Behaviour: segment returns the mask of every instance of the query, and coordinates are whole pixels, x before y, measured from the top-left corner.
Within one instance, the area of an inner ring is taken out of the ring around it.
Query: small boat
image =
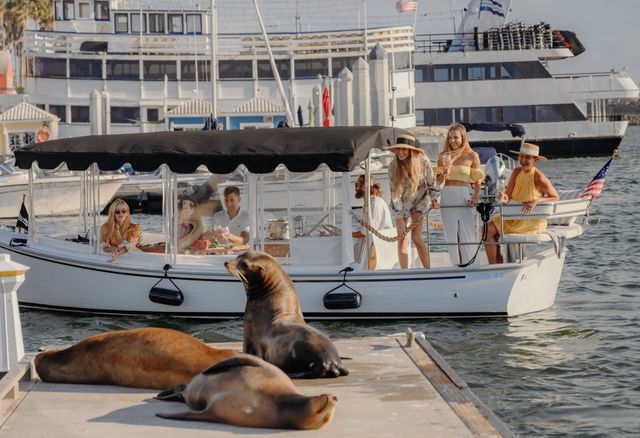
[[[51,173],[47,175],[42,173],[35,174],[32,186],[34,207],[41,216],[55,216],[77,214],[80,210],[81,199],[78,195],[80,188],[80,175]],[[19,169],[15,169],[11,159],[0,164],[0,219],[16,218],[18,214],[24,196],[29,203],[29,172]],[[127,179],[126,175],[118,174],[103,175],[100,180],[99,192],[100,208],[104,208]]]
[[[65,162],[70,170],[84,170],[91,194],[100,171],[115,171],[127,162],[137,171],[154,171],[161,168],[164,179],[162,233],[143,230],[142,251],[131,251],[111,263],[96,238],[100,224],[97,206],[85,213],[87,242],[79,242],[68,235],[38,233],[37,224],[30,225],[28,236],[0,229],[0,247],[17,262],[31,267],[18,297],[22,306],[62,311],[110,314],[161,314],[186,317],[225,318],[242,316],[246,296],[241,282],[226,272],[224,262],[249,249],[264,251],[274,256],[295,283],[305,317],[317,319],[355,319],[512,316],[543,310],[553,306],[567,251],[562,245],[554,247],[551,234],[504,236],[517,249],[511,262],[489,266],[481,255],[476,262],[466,267],[452,266],[446,251],[437,252],[431,245],[430,268],[398,269],[396,243],[372,236],[379,260],[375,270],[366,269],[353,257],[351,173],[362,162],[368,174],[368,157],[407,132],[397,128],[375,127],[332,127],[214,131],[167,132],[71,138],[30,145],[16,151],[17,166],[28,169],[36,162],[43,169],[52,169]],[[178,173],[192,173],[202,164],[215,175],[226,175],[240,168],[245,174],[243,194],[250,217],[251,236],[247,246],[195,244],[185,249],[178,239],[181,196],[176,186]],[[285,208],[269,210],[262,195],[267,178],[282,171],[292,200],[297,186],[286,177],[289,172],[320,172],[326,176],[316,184],[316,205],[309,207],[288,203]],[[585,217],[591,204],[590,199],[572,199],[536,206],[532,217],[545,217],[559,223],[548,228],[570,239],[584,233],[584,225],[578,218]],[[508,219],[522,217],[520,205],[495,207]],[[392,236],[396,230],[381,230],[382,234]]]

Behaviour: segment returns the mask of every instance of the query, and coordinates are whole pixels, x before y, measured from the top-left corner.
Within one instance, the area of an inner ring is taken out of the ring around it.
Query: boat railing
[[[25,51],[30,55],[65,54],[76,54],[159,55],[208,56],[210,36],[205,34],[196,35],[178,34],[112,34],[40,31],[25,31]],[[343,56],[360,56],[379,42],[388,52],[409,52],[414,50],[413,32],[410,26],[395,27],[364,30],[312,33],[282,33],[271,34],[269,42],[275,54],[286,57],[325,54],[339,54]],[[266,43],[260,34],[219,34],[217,40],[218,55],[222,57],[245,55],[250,57],[267,54]],[[100,42],[106,50],[97,52],[82,50],[85,42]],[[367,48],[363,47],[366,41]]]

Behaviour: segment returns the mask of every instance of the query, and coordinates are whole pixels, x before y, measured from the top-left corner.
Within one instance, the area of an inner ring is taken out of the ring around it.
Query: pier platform
[[[95,438],[125,436],[161,438],[222,437],[263,435],[271,437],[292,436],[319,437],[434,437],[513,436],[506,426],[477,399],[462,380],[440,357],[422,335],[409,334],[386,337],[369,337],[334,340],[350,374],[336,379],[294,380],[300,392],[306,395],[332,393],[338,396],[334,419],[320,430],[292,431],[246,428],[214,423],[170,420],[157,417],[155,413],[185,410],[182,403],[159,401],[153,398],[158,391],[110,386],[53,384],[40,381],[31,367],[32,355],[28,356],[0,380],[0,436],[25,438],[38,437],[88,437]],[[240,343],[224,343],[213,346],[240,349]]]

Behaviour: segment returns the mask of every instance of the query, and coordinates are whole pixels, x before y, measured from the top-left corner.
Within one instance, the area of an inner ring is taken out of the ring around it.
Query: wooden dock
[[[408,346],[406,336],[354,338],[334,341],[341,355],[348,358],[345,363],[351,375],[335,379],[295,380],[300,393],[312,395],[330,392],[338,396],[334,419],[322,429],[310,431],[291,431],[242,428],[223,424],[169,420],[156,417],[154,413],[184,410],[185,406],[174,402],[164,402],[153,399],[158,391],[108,386],[53,384],[40,381],[32,370],[29,356],[0,380],[0,436],[21,438],[42,437],[103,437],[128,436],[161,438],[220,437],[243,435],[326,437],[432,437],[513,436],[506,426],[477,399],[462,380],[439,356],[419,333]],[[239,343],[214,345],[240,349]]]

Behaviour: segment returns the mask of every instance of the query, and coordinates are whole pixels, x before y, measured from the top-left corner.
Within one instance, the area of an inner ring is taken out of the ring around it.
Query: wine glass
[[[229,227],[225,226],[223,227],[221,227],[221,233],[225,244],[229,243],[228,240],[230,233]]]
[[[446,169],[450,168],[452,163],[452,160],[450,154],[444,154],[442,158],[443,162],[443,167]]]

